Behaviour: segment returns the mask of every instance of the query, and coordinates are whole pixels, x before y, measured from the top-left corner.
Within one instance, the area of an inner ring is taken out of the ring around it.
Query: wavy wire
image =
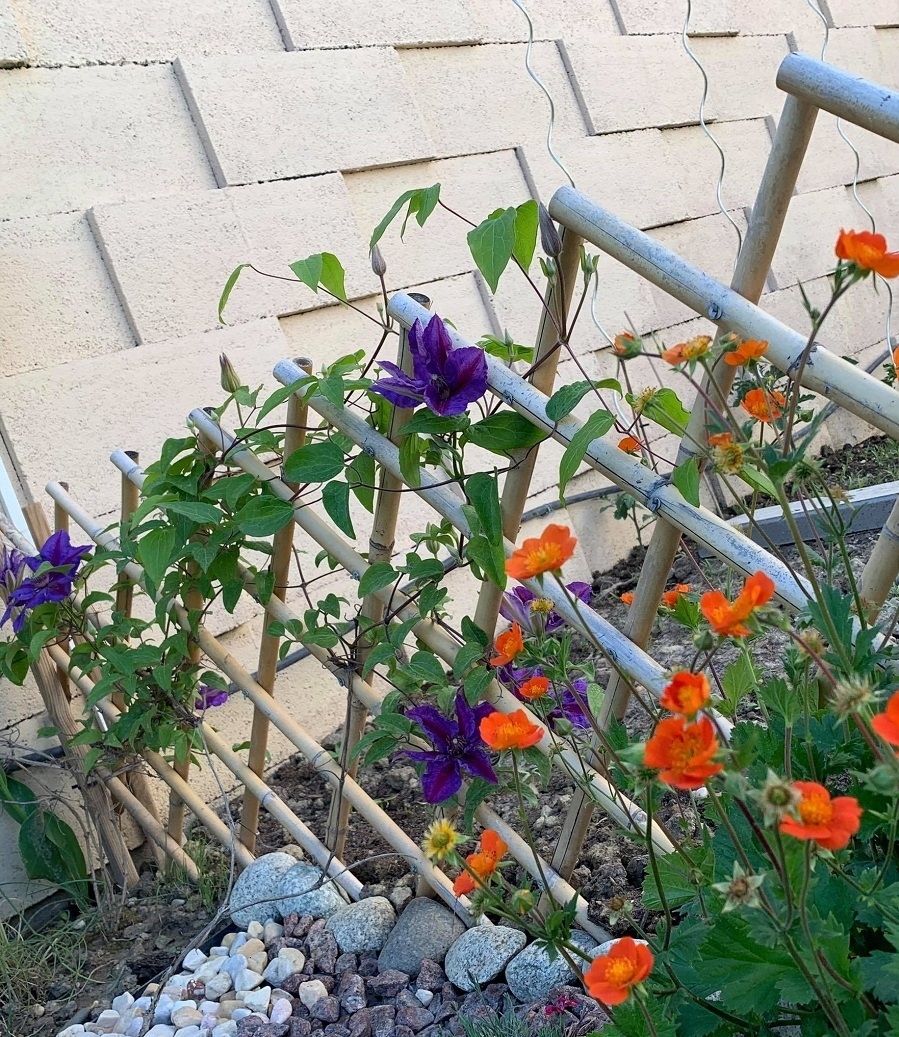
[[[872,232],[876,232],[876,221],[871,211],[859,196],[858,191],[861,158],[858,149],[844,131],[842,119],[838,117],[836,123],[837,132],[841,138],[850,148],[854,157],[854,173],[851,189],[854,200],[868,218]],[[872,370],[878,366],[889,356],[893,346],[892,333],[892,320],[893,296],[892,289],[888,281],[880,277],[881,282],[885,287],[887,295],[887,305],[885,323],[885,339],[887,347],[887,353],[879,358],[868,370]],[[807,5],[821,21],[824,29],[824,36],[820,53],[820,61],[825,62],[830,38],[830,24],[818,5],[817,0],[806,0]]]

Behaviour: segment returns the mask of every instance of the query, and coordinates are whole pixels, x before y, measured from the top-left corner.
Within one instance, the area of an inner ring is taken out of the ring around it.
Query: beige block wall
[[[374,343],[367,322],[301,287],[247,276],[233,296],[227,328],[217,323],[218,289],[235,263],[251,259],[272,273],[321,248],[340,255],[353,301],[372,313],[378,298],[365,253],[370,230],[402,190],[442,182],[445,202],[477,223],[496,207],[549,196],[565,179],[546,151],[547,104],[525,70],[526,21],[510,0],[388,0],[375,18],[361,0],[195,0],[0,0],[0,430],[16,476],[38,497],[47,479],[68,479],[76,496],[96,515],[113,515],[119,483],[106,458],[115,447],[137,449],[149,460],[166,436],[179,434],[189,409],[218,399],[217,355],[225,350],[248,380],[271,381],[270,368],[282,355],[310,354],[318,362]],[[536,37],[531,62],[556,101],[555,149],[583,191],[724,280],[736,255],[736,234],[717,210],[717,153],[698,124],[702,77],[680,43],[686,0],[528,0]],[[793,48],[819,54],[824,25],[804,0],[694,0],[688,43],[709,74],[706,117],[728,160],[721,200],[744,229],[783,101],[773,81],[778,62]],[[439,211],[426,228],[392,229],[383,240],[390,290],[418,288],[471,339],[508,328],[519,342],[532,339],[540,308],[529,285],[509,276],[494,297],[473,268],[460,222]],[[851,190],[856,161],[832,118],[821,116],[769,280],[764,307],[802,327],[797,282],[821,292],[838,228],[867,225]],[[692,313],[604,257],[596,309],[602,330],[585,315],[559,376],[566,380],[614,372],[603,330],[660,331],[669,343],[696,332]],[[899,0],[821,0],[830,35],[828,61],[899,88]],[[859,150],[859,195],[894,241],[899,235],[899,146],[850,127],[845,132]],[[861,294],[842,303],[826,338],[832,349],[870,362],[884,351],[887,297]],[[342,716],[339,690],[307,663],[284,675],[278,692],[320,737]],[[580,574],[604,567],[630,546],[627,530],[580,504],[567,515],[583,538]],[[0,740],[36,746],[42,708],[33,687],[1,689]],[[554,500],[559,449],[549,447],[536,471],[530,506]],[[244,625],[223,635],[252,668],[259,617],[250,608]],[[229,737],[241,742],[250,717],[246,702],[236,699],[215,718]],[[599,488],[604,480],[588,471],[572,483],[572,492]],[[829,435],[857,439],[865,430],[832,420]],[[411,502],[404,511],[407,530],[425,514]],[[10,868],[7,838],[0,850],[0,874]],[[216,784],[207,770],[198,780],[211,797]],[[273,762],[290,748],[274,736]],[[632,369],[641,386],[653,372]]]

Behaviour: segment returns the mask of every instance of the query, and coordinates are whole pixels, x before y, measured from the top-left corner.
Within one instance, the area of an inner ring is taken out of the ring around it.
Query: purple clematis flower
[[[510,592],[504,593],[500,607],[500,614],[511,622],[518,622],[522,629],[530,633],[537,633],[530,604],[539,597],[524,586],[517,586]],[[589,603],[592,589],[590,584],[577,581],[567,585],[567,589],[571,595],[585,603]],[[554,611],[545,612],[544,631],[550,634],[563,626],[565,621]]]
[[[417,319],[409,331],[409,345],[413,362],[413,376],[407,375],[396,365],[386,361],[379,361],[379,365],[390,377],[379,379],[371,388],[399,407],[413,408],[423,402],[435,413],[442,416],[455,416],[463,413],[469,405],[484,396],[487,390],[487,365],[484,351],[476,346],[453,348],[451,339],[442,320],[435,314],[424,329]]]
[[[462,694],[457,694],[455,702],[456,720],[445,717],[434,707],[428,704],[414,707],[406,711],[406,716],[420,727],[434,747],[433,751],[405,751],[408,758],[427,764],[421,780],[425,801],[432,804],[444,802],[458,791],[462,782],[462,772],[494,783],[498,781],[479,733],[479,722],[494,710],[487,702],[471,708]]]
[[[590,727],[590,722],[578,702],[578,698],[586,703],[588,681],[581,677],[571,682],[579,698],[567,687],[551,692],[539,701],[554,704],[544,715],[546,721],[552,725],[555,720],[566,719],[576,728],[585,729]],[[532,705],[519,692],[519,687],[534,676],[544,676],[542,669],[538,667],[527,669],[514,669],[510,666],[496,671],[498,679],[507,686],[518,699],[528,705]]]
[[[25,620],[25,611],[46,603],[62,601],[70,596],[80,559],[91,550],[92,546],[74,547],[64,529],[55,533],[44,543],[38,555],[24,558],[24,563],[35,573],[44,565],[51,567],[38,575],[25,579],[9,594],[7,608],[0,620],[0,626],[7,621],[14,607],[20,610],[13,623],[13,628],[16,633],[20,632]]]
[[[194,706],[195,709],[203,709],[221,706],[227,702],[229,697],[228,692],[201,684],[198,688],[198,697],[195,701]]]

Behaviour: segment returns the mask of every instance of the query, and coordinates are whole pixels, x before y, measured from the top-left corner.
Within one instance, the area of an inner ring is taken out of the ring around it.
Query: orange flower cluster
[[[837,850],[845,848],[851,838],[859,829],[862,810],[855,797],[843,796],[833,798],[825,787],[815,782],[795,781],[792,786],[802,794],[797,807],[798,818],[786,817],[780,824],[780,831],[797,839],[813,841],[824,849]]]
[[[746,365],[763,356],[768,348],[768,341],[747,340],[740,343],[736,349],[723,354],[724,361],[731,366],[741,366]]]
[[[644,942],[638,942],[630,937],[623,937],[615,942],[607,954],[596,957],[585,974],[584,979],[589,994],[604,1004],[610,1006],[621,1004],[629,997],[633,987],[643,982],[651,973],[654,962],[653,954]]]
[[[888,702],[885,711],[872,718],[871,725],[874,730],[879,736],[892,745],[899,746],[899,692],[895,692]]]
[[[694,723],[688,723],[684,716],[675,716],[661,721],[645,747],[644,762],[647,767],[661,771],[659,777],[665,783],[684,790],[694,790],[703,786],[706,780],[723,770],[723,765],[712,760],[720,748],[711,721],[704,716]]]
[[[497,655],[489,660],[490,666],[499,667],[510,664],[518,653],[524,650],[522,630],[518,622],[513,622],[511,629],[499,635],[494,642]]]
[[[521,684],[518,689],[519,694],[524,698],[531,701],[541,698],[547,693],[550,683],[546,677],[540,676],[535,676]]]
[[[506,562],[506,573],[516,580],[525,580],[549,572],[556,572],[572,557],[577,541],[568,528],[560,525],[550,524],[539,537],[526,539],[520,548],[518,548]]]
[[[676,365],[685,362],[696,359],[707,352],[712,340],[710,336],[703,335],[694,338],[686,342],[678,344],[671,348],[663,351],[661,355],[663,360],[672,365]]]
[[[466,895],[474,891],[477,885],[483,885],[496,870],[499,862],[508,850],[508,846],[495,831],[488,829],[482,833],[479,852],[473,853],[466,858],[466,863],[473,875],[468,871],[463,871],[456,879],[453,886],[453,891],[456,896]]]
[[[641,448],[641,444],[640,441],[632,436],[626,436],[619,441],[618,448],[621,450],[629,454],[635,454],[639,452]]]
[[[622,359],[630,359],[640,355],[642,348],[642,340],[629,333],[623,333],[616,336],[613,342],[612,350],[615,355]]]
[[[671,712],[691,717],[704,707],[710,698],[710,685],[704,674],[695,674],[688,671],[679,671],[673,675],[671,682],[666,686],[660,699],[660,705]]]
[[[782,409],[786,403],[784,395],[777,390],[766,391],[760,388],[755,388],[746,393],[740,405],[754,418],[764,423],[769,423],[780,418],[782,414]]]
[[[841,230],[835,248],[835,253],[840,260],[851,262],[863,271],[873,271],[886,279],[899,276],[899,252],[888,252],[886,241],[883,235],[866,231],[859,232]]]
[[[524,710],[520,709],[508,714],[496,711],[481,720],[479,727],[481,737],[486,744],[494,750],[501,751],[512,749],[525,749],[535,745],[543,738],[544,730],[529,720]]]
[[[677,584],[674,589],[669,590],[663,593],[660,603],[669,608],[674,608],[681,595],[687,593],[691,590],[690,586],[685,584]],[[633,604],[635,596],[633,592],[625,592],[620,596],[620,600],[629,606]]]
[[[705,593],[701,598],[700,605],[703,614],[716,633],[722,636],[747,637],[751,631],[745,626],[745,622],[757,608],[768,602],[774,594],[776,584],[763,572],[759,571],[745,580],[743,589],[732,604],[719,589]]]

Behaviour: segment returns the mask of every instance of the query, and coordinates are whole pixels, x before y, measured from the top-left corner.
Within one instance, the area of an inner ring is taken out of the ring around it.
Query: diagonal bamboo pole
[[[368,563],[389,562],[393,556],[402,485],[390,472],[382,469],[369,542]],[[351,778],[356,777],[359,761],[352,753],[363,735],[367,719],[367,706],[352,692],[352,682],[348,682],[347,715],[341,749],[341,764]],[[338,786],[333,795],[329,813],[326,842],[338,857],[343,855],[349,816],[349,804],[342,794],[342,788]],[[402,438],[402,428],[412,415],[412,409],[393,407],[388,435],[391,442],[398,445]],[[369,593],[363,600],[360,614],[362,618],[377,624],[383,620],[384,604],[378,596]],[[413,361],[406,329],[401,329],[397,361],[399,367],[408,375],[414,375]],[[370,639],[363,635],[358,646],[355,662],[357,670],[361,675],[370,652]],[[417,299],[425,309],[430,309],[430,298],[417,294]]]
[[[868,623],[875,623],[885,600],[899,572],[899,499],[897,499],[877,540],[862,573],[859,590],[863,603],[868,606],[867,615]]]
[[[283,601],[286,597],[294,539],[294,522],[291,521],[274,535],[271,570],[274,575],[273,599]],[[276,680],[280,638],[269,633],[272,618],[270,607],[266,605],[257,668],[257,681],[273,695]],[[288,403],[283,455],[285,459],[304,445],[306,435],[307,407],[300,397],[292,393]],[[268,721],[259,711],[254,708],[247,765],[256,777],[264,772],[268,738]],[[244,793],[240,839],[252,853],[255,849],[260,801],[247,786]],[[295,362],[304,374],[312,374],[312,361],[306,358],[298,358]],[[285,483],[295,492],[300,488],[297,484]]]

